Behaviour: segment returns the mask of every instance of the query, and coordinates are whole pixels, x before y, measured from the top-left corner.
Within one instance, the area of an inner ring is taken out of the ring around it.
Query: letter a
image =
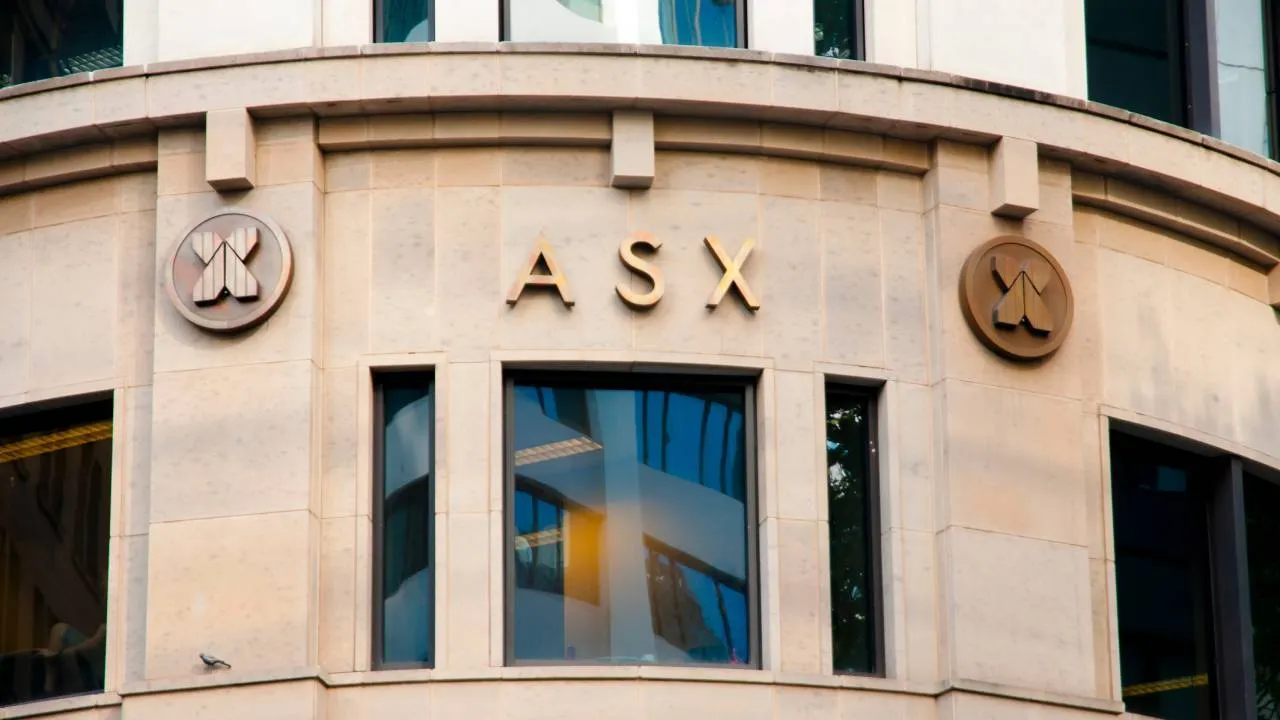
[[[571,308],[574,303],[567,281],[555,260],[553,250],[544,237],[539,235],[528,263],[512,287],[505,301],[511,306],[515,306],[526,286],[554,288],[565,306]],[[535,273],[540,263],[545,267],[547,274]]]
[[[651,263],[639,258],[635,253],[636,248],[643,248],[655,254],[663,244],[648,233],[634,233],[624,239],[619,249],[619,255],[622,262],[629,270],[646,277],[652,285],[652,290],[643,294],[635,293],[623,283],[618,284],[615,289],[620,298],[629,306],[638,310],[653,308],[661,299],[665,290],[664,280],[660,269]]]

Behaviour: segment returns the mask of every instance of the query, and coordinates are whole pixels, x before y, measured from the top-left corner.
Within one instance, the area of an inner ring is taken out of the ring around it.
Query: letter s
[[[655,255],[663,244],[649,233],[635,232],[624,239],[619,249],[619,256],[623,264],[633,272],[646,277],[652,285],[652,289],[643,294],[637,294],[623,284],[616,285],[616,290],[620,298],[633,309],[640,310],[652,308],[661,300],[665,289],[663,277],[660,269],[653,264],[637,256],[635,252],[636,248],[642,248]]]

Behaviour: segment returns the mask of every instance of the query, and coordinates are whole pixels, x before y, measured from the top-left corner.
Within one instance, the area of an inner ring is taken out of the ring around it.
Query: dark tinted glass
[[[0,4],[0,86],[119,66],[122,61],[122,0],[7,0]]]
[[[433,38],[431,18],[432,0],[380,0],[377,4],[379,13],[377,42],[399,43],[404,42],[430,42]]]
[[[106,636],[111,446],[111,406],[109,402],[67,411],[30,416],[0,423],[0,705],[103,690]]]
[[[847,59],[862,59],[860,37],[861,19],[859,12],[862,3],[857,0],[814,0],[815,26],[814,30],[815,54],[819,56]]]
[[[839,388],[829,388],[826,397],[826,435],[833,644],[834,667],[838,671],[871,673],[876,671],[876,621],[873,529],[872,525],[873,495],[870,425],[870,401],[862,394]]]
[[[407,664],[420,665],[432,662],[434,611],[432,565],[433,552],[432,491],[434,411],[430,381],[415,376],[399,377],[393,375],[382,379],[380,383],[383,414],[381,498],[381,575],[380,600],[382,604],[381,661],[384,665]]]
[[[1196,458],[1153,443],[1113,433],[1111,461],[1122,694],[1128,711],[1167,720],[1207,720],[1214,717],[1211,609],[1209,601],[1207,487]]]
[[[512,412],[514,481],[511,498],[512,656],[517,661],[570,661],[604,663],[752,664],[750,566],[746,390],[742,387],[712,383],[669,383],[634,377],[585,385],[552,377],[515,383]]]
[[[1264,28],[1271,28],[1266,58],[1267,70],[1266,81],[1270,134],[1270,153],[1273,158],[1280,159],[1280,0],[1264,0]]]
[[[1259,720],[1280,720],[1280,485],[1259,478],[1246,475],[1244,487],[1248,568],[1253,629],[1256,697]]]
[[[1087,71],[1089,99],[1181,125],[1187,125],[1185,102],[1186,86],[1184,60],[1184,4],[1179,0],[1086,0]]]

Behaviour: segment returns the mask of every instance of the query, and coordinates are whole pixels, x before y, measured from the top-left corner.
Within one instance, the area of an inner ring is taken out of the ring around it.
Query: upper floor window
[[[752,463],[752,389],[743,382],[675,376],[534,374],[509,379],[507,401],[508,660],[515,663],[713,664],[758,666],[754,489]]]
[[[868,674],[882,672],[880,629],[878,621],[879,582],[876,465],[874,461],[873,400],[866,391],[850,386],[829,385],[826,394],[826,432],[828,515],[831,583],[832,645],[835,671]]]
[[[433,533],[434,402],[430,377],[415,373],[385,373],[376,377],[376,403],[379,427],[375,489],[375,553],[376,557],[374,659],[379,668],[429,666],[433,659],[434,630]]]
[[[514,41],[607,42],[744,47],[745,0],[655,0],[639,3],[622,0],[504,0],[504,39]]]
[[[0,87],[9,85],[118,66],[122,64],[122,0],[8,0],[0,11]]]
[[[375,0],[375,42],[386,43],[397,43],[408,42],[413,43],[434,41],[434,0]]]
[[[819,56],[846,59],[865,59],[863,27],[863,0],[814,0],[814,32],[815,54]]]
[[[103,691],[105,670],[112,428],[110,400],[55,411],[27,414],[0,421],[0,706],[68,695]]]
[[[1186,24],[1186,8],[1183,0],[1088,0],[1085,4],[1088,93],[1091,100],[1133,111],[1178,125],[1188,125],[1188,82],[1185,49],[1187,39]]]
[[[1270,128],[1270,155],[1275,159],[1280,160],[1280,0],[1265,0],[1265,28],[1271,29],[1267,51],[1266,74],[1267,100]]]
[[[1280,716],[1280,615],[1280,484],[1245,472],[1240,459],[1197,455],[1119,433],[1111,433],[1112,491],[1122,695],[1128,712],[1169,720],[1206,720],[1244,718],[1274,720]]]

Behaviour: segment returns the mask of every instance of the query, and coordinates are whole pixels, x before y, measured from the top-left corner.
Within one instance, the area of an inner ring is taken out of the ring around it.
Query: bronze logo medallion
[[[233,332],[249,328],[265,320],[279,306],[291,283],[293,265],[291,247],[282,229],[270,219],[248,210],[227,209],[216,212],[188,227],[171,254],[165,269],[166,289],[173,304],[186,319],[199,327],[218,332]]]
[[[1073,321],[1074,299],[1066,274],[1055,258],[1037,243],[1017,236],[1001,236],[984,243],[969,256],[961,270],[960,285],[960,301],[965,318],[975,335],[991,350],[1011,360],[1033,360],[1043,358],[1055,352],[1065,340]]]

